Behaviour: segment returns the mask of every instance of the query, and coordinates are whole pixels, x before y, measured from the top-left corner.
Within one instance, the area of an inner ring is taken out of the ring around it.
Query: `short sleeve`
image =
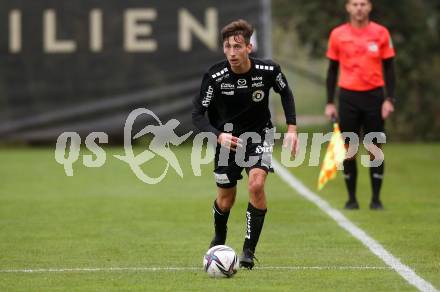
[[[392,40],[390,35],[387,29],[384,29],[382,37],[381,50],[381,55],[382,59],[387,59],[395,56],[395,51],[394,49]]]
[[[327,51],[326,56],[330,59],[337,61],[339,60],[339,51],[337,41],[337,39],[334,31],[332,31],[329,38]]]

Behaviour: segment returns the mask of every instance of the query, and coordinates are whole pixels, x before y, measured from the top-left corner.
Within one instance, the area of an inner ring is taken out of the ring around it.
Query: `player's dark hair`
[[[366,0],[371,4],[373,4],[372,1],[373,0]],[[347,4],[352,0],[346,0],[346,4]]]
[[[239,19],[228,24],[221,30],[221,34],[222,38],[223,41],[227,40],[230,36],[237,36],[241,35],[244,39],[246,44],[250,44],[250,39],[252,35],[254,30],[253,26],[246,21],[241,19]]]

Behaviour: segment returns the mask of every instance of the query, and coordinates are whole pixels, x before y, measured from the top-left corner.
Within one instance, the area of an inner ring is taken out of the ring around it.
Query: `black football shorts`
[[[375,132],[379,135],[384,135],[384,121],[381,114],[381,110],[384,99],[384,92],[382,87],[367,91],[353,91],[340,88],[339,111],[339,119],[340,129],[342,133],[353,132],[360,138],[361,133],[364,135]],[[377,139],[373,139],[373,143],[377,143]],[[346,138],[346,143],[349,143],[348,138]]]
[[[217,143],[215,158],[215,165],[214,174],[217,186],[221,188],[230,188],[236,186],[238,180],[244,178],[241,174],[244,168],[248,174],[252,168],[259,168],[264,170],[267,172],[273,172],[272,163],[272,156],[274,140],[273,135],[274,129],[267,128],[257,135],[261,138],[259,142],[254,141],[249,138],[243,141],[243,148],[235,152],[230,149],[229,154],[225,155],[227,149]],[[224,152],[222,153],[222,147]]]

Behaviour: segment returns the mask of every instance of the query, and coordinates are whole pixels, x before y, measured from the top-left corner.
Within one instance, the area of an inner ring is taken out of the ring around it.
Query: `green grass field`
[[[171,170],[165,180],[156,185],[146,185],[137,179],[126,164],[109,155],[122,153],[122,148],[109,148],[106,164],[101,168],[87,168],[78,162],[74,165],[74,177],[66,177],[62,166],[56,163],[52,149],[0,149],[0,291],[207,291],[211,290],[228,291],[412,291],[416,290],[314,205],[301,197],[276,175],[270,175],[267,186],[269,209],[257,253],[259,263],[254,271],[239,271],[235,278],[216,280],[208,278],[202,269],[201,262],[212,235],[211,205],[216,193],[210,164],[204,167],[202,177],[194,177],[190,165],[190,146],[176,148],[184,173],[183,180]],[[390,144],[385,147],[386,175],[383,191],[383,200],[386,210],[380,213],[368,210],[370,191],[366,168],[360,170],[358,188],[361,207],[359,211],[341,211],[351,220],[379,242],[390,252],[436,287],[440,287],[440,237],[439,162],[440,144],[412,145]],[[230,218],[228,244],[239,252],[244,234],[247,194],[244,180],[240,185],[237,201]],[[334,207],[340,210],[346,198],[342,180],[340,176],[319,194]],[[290,171],[314,191],[319,168],[303,165]],[[144,270],[121,270],[45,272],[27,273],[5,271],[14,269],[111,268],[144,268]],[[152,159],[144,168],[149,174],[160,173],[165,164],[161,159]],[[182,270],[147,270],[153,268],[176,267]],[[290,269],[275,269],[269,267],[290,267]]]

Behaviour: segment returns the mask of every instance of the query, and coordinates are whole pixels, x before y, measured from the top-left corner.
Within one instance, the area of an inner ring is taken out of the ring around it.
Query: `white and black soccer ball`
[[[225,245],[218,245],[209,249],[204,256],[203,261],[204,268],[210,277],[219,278],[228,278],[233,276],[237,271],[239,267],[238,259],[237,255],[233,249]]]

